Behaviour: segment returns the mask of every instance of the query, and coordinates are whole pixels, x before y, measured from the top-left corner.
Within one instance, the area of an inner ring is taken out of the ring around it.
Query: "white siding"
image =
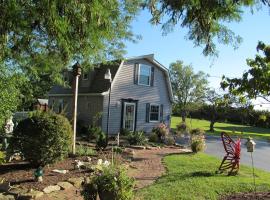
[[[121,119],[121,114],[122,110],[121,99],[126,99],[130,98],[138,101],[137,116],[137,121],[136,130],[142,130],[146,132],[151,132],[152,128],[158,125],[160,122],[146,122],[146,104],[148,103],[163,104],[163,119],[168,126],[170,123],[171,107],[171,103],[169,99],[168,87],[165,79],[165,75],[163,71],[159,68],[147,61],[142,59],[142,60],[131,61],[125,62],[123,66],[119,68],[118,74],[115,78],[112,88],[111,96],[110,113],[109,134],[115,134],[120,131]],[[149,65],[155,67],[154,76],[154,86],[148,86],[138,85],[134,84],[134,63],[140,63]],[[106,131],[107,117],[108,94],[104,98],[103,110],[102,127],[104,131]]]

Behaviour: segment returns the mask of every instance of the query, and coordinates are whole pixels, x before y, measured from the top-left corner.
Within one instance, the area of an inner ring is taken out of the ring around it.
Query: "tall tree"
[[[194,0],[146,0],[145,5],[152,13],[152,17],[151,22],[154,24],[162,24],[162,28],[165,34],[173,30],[174,27],[179,24],[182,28],[188,28],[187,39],[192,40],[196,46],[204,46],[203,53],[206,55],[210,55],[217,54],[216,46],[214,41],[224,44],[231,44],[235,47],[237,47],[241,41],[241,37],[237,35],[227,27],[228,22],[238,22],[242,19],[243,7],[261,6],[260,4],[266,5],[270,7],[270,0]]]
[[[177,106],[180,110],[182,118],[182,121],[185,122],[188,110],[188,105],[192,103],[198,103],[202,101],[205,96],[205,93],[208,83],[207,77],[209,76],[202,72],[194,73],[193,68],[190,66],[185,66],[182,61],[177,61],[175,62],[170,64],[170,77],[173,91],[175,99],[175,106]]]
[[[222,89],[228,89],[231,94],[246,97],[250,99],[255,99],[259,97],[263,98],[266,101],[270,103],[270,74],[270,45],[267,45],[260,41],[257,46],[257,51],[263,54],[257,54],[254,59],[247,59],[247,65],[251,68],[244,73],[241,78],[229,78],[223,77],[221,84]]]

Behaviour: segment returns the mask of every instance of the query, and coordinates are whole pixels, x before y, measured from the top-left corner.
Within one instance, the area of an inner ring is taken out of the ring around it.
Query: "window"
[[[83,73],[83,77],[82,75],[83,79],[84,80],[88,80],[88,73]]]
[[[150,104],[150,108],[149,115],[150,122],[154,122],[159,121],[160,111],[160,106],[155,104]]]
[[[147,65],[141,64],[139,66],[139,82],[138,80],[139,85],[145,85],[150,86],[151,72],[151,67]]]

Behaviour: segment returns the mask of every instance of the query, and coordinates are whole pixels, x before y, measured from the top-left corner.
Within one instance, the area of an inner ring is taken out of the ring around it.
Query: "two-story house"
[[[108,102],[110,83],[111,85],[111,96],[109,108],[110,112],[109,123],[109,134],[116,134],[122,129],[127,129],[133,131],[138,130],[142,130],[146,132],[151,132],[152,128],[163,122],[168,126],[170,125],[170,120],[173,97],[168,70],[162,65],[154,59],[154,55],[150,54],[119,61],[112,62],[108,64],[101,65],[89,72],[83,72],[79,79],[78,100],[78,121],[82,121],[86,124],[91,124],[94,118],[97,113],[103,113],[99,124],[106,133],[107,122]],[[72,89],[59,86],[54,86],[49,93],[49,105],[55,112],[61,112],[63,109],[69,119],[71,119],[72,113]],[[104,75],[109,68],[112,76],[112,83],[108,80],[104,79]],[[71,82],[73,78],[71,72],[67,72],[63,75],[66,80]]]

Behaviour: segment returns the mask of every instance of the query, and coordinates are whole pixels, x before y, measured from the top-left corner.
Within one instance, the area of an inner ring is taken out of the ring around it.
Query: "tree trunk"
[[[213,120],[211,120],[210,125],[210,130],[208,131],[213,132],[214,132],[214,127],[215,121]]]

